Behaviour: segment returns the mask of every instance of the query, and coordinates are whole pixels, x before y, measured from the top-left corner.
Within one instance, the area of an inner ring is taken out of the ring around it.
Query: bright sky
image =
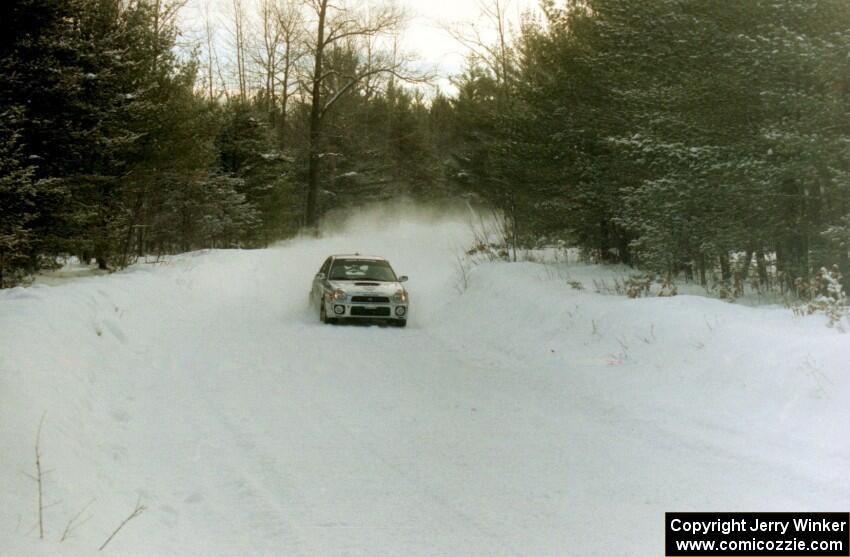
[[[464,48],[448,34],[445,28],[454,24],[479,21],[482,32],[490,24],[481,18],[480,2],[491,2],[495,0],[394,0],[405,9],[409,16],[408,24],[402,35],[401,45],[403,50],[415,54],[425,67],[433,70],[440,76],[439,85],[443,90],[452,90],[447,77],[462,70],[465,55]],[[208,1],[211,5],[213,14],[217,14],[219,23],[227,19],[232,9],[232,0],[190,0],[183,12],[184,26],[190,36],[199,36],[203,25],[203,7]],[[504,8],[511,26],[517,28],[523,11],[534,8],[537,4],[537,0],[500,0]],[[256,2],[252,0],[242,0],[246,9],[251,10]],[[219,40],[228,40],[225,33]]]
[[[479,5],[490,0],[402,0],[401,4],[405,6],[411,17],[404,35],[405,45],[428,65],[436,67],[443,78],[440,84],[445,85],[447,76],[460,72],[464,63],[465,49],[445,31],[446,26],[459,23],[480,21],[484,25],[488,25],[481,19]],[[501,0],[506,7],[506,12],[510,25],[517,29],[523,11],[534,8],[538,3],[534,0]]]

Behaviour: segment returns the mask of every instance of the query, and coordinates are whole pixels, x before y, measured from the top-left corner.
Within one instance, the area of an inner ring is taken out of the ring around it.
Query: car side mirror
[[[315,279],[318,280],[324,280],[325,278],[325,273],[320,272],[315,275]]]
[[[408,281],[408,276],[404,275],[403,275],[398,278],[398,282],[400,282],[400,283]]]

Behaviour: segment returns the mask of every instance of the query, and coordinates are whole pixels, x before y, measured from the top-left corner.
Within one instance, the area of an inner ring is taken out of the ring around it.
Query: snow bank
[[[415,216],[398,207],[349,219],[333,215],[322,238],[293,240],[267,250],[198,252],[104,276],[0,292],[0,448],[5,458],[0,474],[0,555],[91,555],[141,500],[148,510],[125,526],[104,552],[113,555],[544,555],[605,554],[659,555],[664,510],[845,510],[850,494],[846,440],[850,414],[850,337],[826,328],[819,318],[798,318],[778,307],[747,308],[696,296],[631,300],[592,292],[592,278],[610,278],[612,270],[564,262],[559,270],[533,263],[479,265],[469,273],[467,290],[459,289],[456,255],[470,242],[470,228],[459,214]],[[408,329],[321,325],[306,304],[310,280],[328,253],[355,251],[388,256],[399,273],[411,275],[412,313]],[[34,442],[40,417],[45,416],[41,445],[45,469],[45,542],[37,539],[34,474]],[[64,542],[58,542],[70,519],[86,507]],[[563,277],[582,281],[588,289],[574,290]]]

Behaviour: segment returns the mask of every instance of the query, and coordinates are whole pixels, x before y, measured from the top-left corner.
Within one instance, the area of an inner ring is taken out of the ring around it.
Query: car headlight
[[[340,289],[336,289],[331,295],[330,293],[330,298],[333,300],[338,301],[347,299],[346,298],[346,292]]]
[[[408,297],[407,292],[403,290],[400,290],[395,293],[393,298],[394,302],[399,303],[404,303],[408,301]]]

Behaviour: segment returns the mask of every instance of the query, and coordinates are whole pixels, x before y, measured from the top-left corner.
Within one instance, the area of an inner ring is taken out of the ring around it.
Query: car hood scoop
[[[359,281],[329,281],[329,285],[331,289],[340,289],[346,292],[346,294],[354,296],[361,295],[381,295],[390,296],[400,289],[401,285],[396,282],[385,282],[361,280]]]

